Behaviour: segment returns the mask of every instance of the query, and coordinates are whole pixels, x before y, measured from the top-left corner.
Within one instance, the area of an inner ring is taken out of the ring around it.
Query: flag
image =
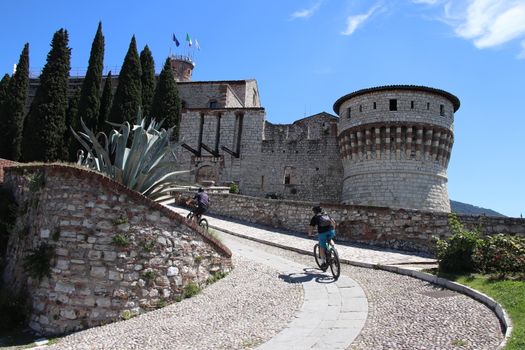
[[[186,42],[187,40],[190,47],[192,46],[192,41],[188,33],[187,32],[186,38]]]
[[[174,33],[173,34],[172,38],[175,43],[175,44],[177,47],[181,44],[180,43],[177,39]]]
[[[200,51],[200,46],[196,38],[195,41],[195,45],[196,49]]]

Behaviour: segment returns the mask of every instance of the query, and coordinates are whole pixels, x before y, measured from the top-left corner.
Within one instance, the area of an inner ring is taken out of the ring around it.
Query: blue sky
[[[418,84],[443,89],[460,97],[461,106],[455,117],[455,142],[449,167],[449,194],[451,199],[493,209],[509,216],[525,215],[525,88],[525,0],[346,0],[304,0],[142,1],[88,1],[0,1],[2,48],[0,74],[11,73],[24,44],[29,41],[31,70],[36,72],[43,67],[53,33],[61,27],[69,30],[73,72],[85,70],[98,21],[102,21],[106,44],[105,66],[112,67],[121,65],[132,35],[136,35],[139,51],[147,44],[153,53],[158,71],[169,53],[188,54],[185,38],[187,32],[200,43],[201,50],[193,53],[196,62],[193,80],[257,79],[268,120],[274,123],[290,123],[305,116],[323,111],[333,113],[332,104],[343,95],[363,88],[392,84]],[[177,49],[170,38],[176,34],[182,45]]]

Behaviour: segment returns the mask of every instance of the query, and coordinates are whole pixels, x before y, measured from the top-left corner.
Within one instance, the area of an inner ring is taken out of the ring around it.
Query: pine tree
[[[0,147],[1,152],[0,157],[16,161],[20,159],[23,128],[26,111],[26,101],[28,92],[29,80],[29,44],[26,43],[23,49],[15,72],[9,82],[6,95],[1,109],[0,122],[3,130],[0,136],[2,144]]]
[[[121,123],[127,121],[134,123],[136,120],[141,104],[141,69],[140,62],[137,50],[135,36],[133,36],[121,70],[118,79],[118,83],[109,117],[109,121],[117,123]]]
[[[92,44],[88,68],[82,87],[78,104],[78,118],[83,120],[88,127],[93,131],[97,130],[98,116],[100,108],[100,100],[101,82],[103,66],[104,50],[104,37],[102,33],[102,27],[101,22],[99,22],[96,34]]]
[[[23,140],[22,155],[24,161],[52,161],[59,160],[67,153],[63,138],[65,130],[66,113],[68,102],[67,94],[70,66],[71,50],[68,46],[68,31],[62,28],[54,34],[51,45],[51,49],[47,57],[47,61],[40,77],[40,84],[38,88],[25,124]]]
[[[106,122],[108,118],[112,103],[113,98],[112,83],[112,78],[111,71],[109,71],[107,76],[105,80],[103,91],[101,99],[98,123],[98,127],[99,131],[110,132],[111,128]]]
[[[140,55],[140,59],[142,71],[141,81],[142,85],[142,112],[143,116],[149,118],[151,107],[152,100],[154,95],[155,87],[155,69],[154,62],[151,51],[147,45],[146,45]]]
[[[164,119],[163,128],[175,127],[174,135],[178,135],[178,125],[180,120],[181,108],[181,103],[171,64],[170,58],[167,58],[163,69],[160,74],[155,92],[151,112],[151,117],[158,121]]]
[[[69,161],[76,161],[77,155],[77,151],[82,148],[81,144],[78,141],[73,135],[70,128],[77,132],[81,130],[80,119],[78,116],[79,111],[78,111],[81,94],[81,89],[76,89],[73,94],[69,99],[68,103],[68,107],[66,113],[66,127],[64,137],[65,143],[67,147],[68,153],[65,159]]]

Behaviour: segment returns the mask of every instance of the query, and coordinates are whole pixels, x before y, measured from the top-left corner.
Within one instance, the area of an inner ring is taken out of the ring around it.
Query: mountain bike
[[[198,225],[206,232],[208,232],[209,225],[207,219],[201,217],[199,221],[198,220]],[[194,220],[193,219],[195,215],[193,211],[190,211],[186,217],[188,221]]]
[[[330,268],[334,280],[338,279],[340,275],[340,263],[338,253],[335,246],[333,240],[329,240],[328,245],[328,250],[325,254],[326,261]],[[321,263],[320,248],[319,243],[315,243],[313,251],[316,263],[320,269],[321,267]]]

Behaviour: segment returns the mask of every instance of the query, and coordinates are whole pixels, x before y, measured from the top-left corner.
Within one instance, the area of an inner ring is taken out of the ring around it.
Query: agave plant
[[[144,119],[137,117],[137,124],[132,126],[127,122],[120,124],[108,123],[115,127],[108,136],[103,131],[96,134],[88,128],[81,119],[81,125],[84,131],[78,133],[71,129],[73,134],[87,152],[85,156],[80,152],[78,163],[87,167],[101,172],[130,188],[156,200],[166,195],[169,190],[177,184],[176,176],[189,171],[173,171],[174,165],[174,160],[168,161],[169,155],[176,160],[173,150],[177,145],[170,142],[174,128],[158,130],[162,123],[152,120],[147,127]],[[131,142],[131,148],[126,147]]]

